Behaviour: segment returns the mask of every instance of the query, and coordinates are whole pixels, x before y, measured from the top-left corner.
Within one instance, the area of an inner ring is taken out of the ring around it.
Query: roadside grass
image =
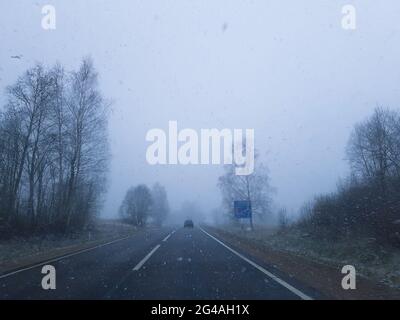
[[[253,231],[243,230],[233,226],[217,227],[232,233],[237,236],[246,238],[252,240],[276,250],[290,253],[328,266],[337,267],[347,265],[353,265],[356,269],[358,274],[396,289],[400,289],[400,250],[396,248],[377,244],[373,238],[350,238],[338,241],[333,241],[326,239],[317,239],[313,238],[308,234],[297,228],[292,227],[282,231],[272,227],[258,227]]]
[[[29,264],[48,259],[61,255],[80,250],[98,244],[127,236],[137,231],[136,227],[122,223],[116,220],[98,220],[92,230],[87,230],[63,236],[57,235],[50,235],[26,237],[14,237],[10,239],[0,241],[0,273]]]

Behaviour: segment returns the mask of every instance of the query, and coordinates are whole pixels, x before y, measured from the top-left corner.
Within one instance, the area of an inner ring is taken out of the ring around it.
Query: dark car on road
[[[187,220],[185,220],[184,225],[185,228],[193,228],[194,226],[193,221],[189,219]]]

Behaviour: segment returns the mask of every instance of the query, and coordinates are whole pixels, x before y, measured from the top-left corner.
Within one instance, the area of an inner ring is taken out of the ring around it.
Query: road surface
[[[197,299],[313,299],[318,298],[318,293],[301,285],[300,283],[270,266],[261,263],[223,242],[200,227],[192,228],[168,228],[152,229],[145,233],[139,233],[130,237],[75,254],[71,254],[60,258],[6,274],[0,275],[0,299]],[[43,290],[41,283],[44,276],[41,272],[42,267],[47,264],[54,266],[56,271],[56,290]]]

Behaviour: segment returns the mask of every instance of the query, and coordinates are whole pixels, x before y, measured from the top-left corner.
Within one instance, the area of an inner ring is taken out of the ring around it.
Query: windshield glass
[[[400,299],[400,92],[400,2],[395,0],[379,1],[262,0],[246,1],[187,1],[1,0],[0,7],[0,300],[144,300],[199,301],[199,312],[194,305],[153,303],[144,312],[155,314],[227,314],[226,308],[200,301],[245,300],[263,300],[331,300]],[[243,304],[232,304],[235,314],[247,314]]]

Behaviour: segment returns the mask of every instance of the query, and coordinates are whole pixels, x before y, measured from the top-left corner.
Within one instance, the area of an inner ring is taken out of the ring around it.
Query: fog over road
[[[190,228],[176,228],[166,227],[138,233],[126,239],[117,241],[75,254],[71,254],[64,257],[6,274],[0,275],[0,299],[315,299],[321,296],[317,292],[300,284],[294,279],[271,266],[263,264],[222,242],[200,227]],[[56,290],[44,290],[41,286],[42,277],[41,270],[44,264],[54,265],[56,272]]]

